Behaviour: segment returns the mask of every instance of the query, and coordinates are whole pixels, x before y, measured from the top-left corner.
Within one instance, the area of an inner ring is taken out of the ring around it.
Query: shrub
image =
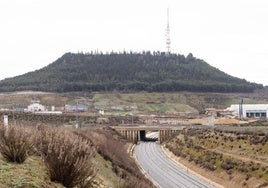
[[[125,146],[122,142],[114,138],[114,137],[111,133],[111,129],[109,134],[108,130],[96,130],[92,131],[86,130],[82,132],[76,132],[77,135],[83,136],[91,141],[97,149],[97,152],[106,160],[111,161],[114,166],[117,166],[129,172],[133,173],[137,171],[138,169],[137,165],[135,163],[126,151]]]
[[[148,182],[148,180],[144,179],[137,178],[135,177],[130,177],[132,178],[127,178],[124,183],[123,186],[123,188],[147,188],[154,187],[153,184]]]
[[[22,163],[25,161],[33,147],[33,144],[31,140],[31,129],[21,125],[13,125],[8,127],[0,126],[0,152],[4,158],[5,159],[10,162]]]
[[[154,187],[152,183],[147,179],[144,176],[140,171],[137,165],[131,156],[127,152],[124,142],[125,142],[115,131],[109,128],[100,129],[90,130],[86,129],[82,130],[82,129],[75,131],[75,134],[79,135],[82,137],[91,141],[97,149],[97,151],[104,159],[109,160],[112,164],[112,169],[116,174],[119,177],[124,181],[123,187],[134,187],[147,188]]]
[[[231,170],[237,166],[237,163],[235,161],[231,161],[233,160],[228,158],[226,159],[222,162],[221,167],[227,171]]]
[[[246,162],[244,162],[240,163],[237,167],[237,170],[241,172],[246,173],[248,172],[248,168],[246,164],[244,163]]]
[[[252,174],[246,174],[245,181],[246,179],[246,181],[250,179],[251,175]]]
[[[215,171],[217,167],[214,165],[214,162],[205,162],[204,165],[204,167],[208,169],[208,170]]]
[[[86,187],[90,186],[95,175],[95,172],[92,166],[91,159],[95,154],[95,150],[92,145],[88,141],[77,135],[74,135],[72,132],[58,128],[41,127],[38,132],[35,143],[38,150],[47,167],[49,172],[50,178],[53,181],[61,182],[64,186],[69,187],[79,186]]]

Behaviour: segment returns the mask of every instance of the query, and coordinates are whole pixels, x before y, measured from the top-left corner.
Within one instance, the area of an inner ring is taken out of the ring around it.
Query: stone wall
[[[135,116],[107,116],[91,115],[77,114],[79,115],[73,114],[39,114],[20,112],[4,111],[6,112],[0,112],[0,121],[2,124],[3,120],[3,116],[8,114],[9,122],[12,123],[13,121],[20,122],[27,122],[36,123],[53,124],[60,125],[67,124],[71,124],[76,123],[77,119],[82,125],[96,125],[100,124],[105,125],[109,125],[130,124],[142,124],[143,122],[139,117]]]

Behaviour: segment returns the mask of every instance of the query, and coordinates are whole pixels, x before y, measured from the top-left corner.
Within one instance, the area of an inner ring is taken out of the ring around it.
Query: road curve
[[[164,153],[160,145],[155,142],[140,142],[135,148],[135,154],[138,161],[140,165],[147,174],[154,182],[158,187],[167,188],[201,188],[199,187],[206,188],[210,188],[215,187],[194,175],[189,172],[185,169],[181,167],[177,164]]]

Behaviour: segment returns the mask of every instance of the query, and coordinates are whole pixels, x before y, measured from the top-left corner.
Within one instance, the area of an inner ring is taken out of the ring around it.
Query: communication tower
[[[169,18],[169,8],[167,8],[167,20],[166,35],[166,47],[167,49],[166,54],[169,55],[171,51],[170,48],[171,42],[170,37],[170,33]]]

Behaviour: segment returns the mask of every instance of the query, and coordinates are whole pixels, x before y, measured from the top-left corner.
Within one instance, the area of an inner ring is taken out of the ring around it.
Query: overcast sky
[[[41,68],[51,63],[67,52],[88,52],[97,50],[102,51],[141,51],[145,50],[158,51],[166,51],[165,39],[166,17],[167,6],[170,10],[170,28],[171,52],[186,55],[191,52],[196,57],[204,60],[211,65],[227,73],[237,77],[244,78],[249,81],[268,85],[267,75],[268,71],[268,0],[136,0],[0,0],[0,60],[1,70],[0,79],[18,75]]]

